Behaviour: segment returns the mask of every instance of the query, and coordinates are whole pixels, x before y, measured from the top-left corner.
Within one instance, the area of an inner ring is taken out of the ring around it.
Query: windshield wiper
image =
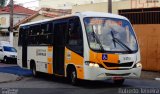
[[[93,33],[92,33],[95,39],[100,46],[101,50],[104,52],[105,51],[100,41],[94,31]]]
[[[114,45],[116,48],[116,43],[117,43],[121,46],[126,49],[130,52],[133,52],[130,48],[121,41],[118,39],[114,37],[113,31],[111,31],[112,38],[113,38]]]

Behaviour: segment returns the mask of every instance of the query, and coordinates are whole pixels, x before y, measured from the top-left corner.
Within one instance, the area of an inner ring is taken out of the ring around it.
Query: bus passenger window
[[[41,43],[39,44],[45,45],[49,45],[53,44],[53,25],[50,21],[49,23],[43,23],[41,26],[41,31],[40,29],[41,33],[40,31]]]

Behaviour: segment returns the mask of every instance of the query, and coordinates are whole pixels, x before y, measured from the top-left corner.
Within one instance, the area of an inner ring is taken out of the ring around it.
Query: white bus
[[[81,13],[77,13],[70,15],[62,17],[46,20],[29,23],[24,24],[20,26],[19,34],[18,49],[18,55],[17,59],[18,65],[24,68],[32,70],[34,75],[38,72],[42,72],[59,76],[63,76],[68,78],[73,85],[77,84],[78,79],[89,80],[104,80],[111,79],[117,84],[122,85],[126,77],[127,78],[136,78],[140,77],[142,66],[140,60],[140,51],[135,33],[128,19],[122,16],[118,15],[98,12],[83,12]]]

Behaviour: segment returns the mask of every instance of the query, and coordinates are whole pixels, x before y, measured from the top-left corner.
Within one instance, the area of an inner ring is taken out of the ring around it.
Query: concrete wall
[[[94,3],[100,2],[104,2],[107,0],[46,0],[48,1],[44,0],[39,0],[39,4],[40,8],[46,7],[60,9],[69,9],[70,8],[71,9],[73,5],[78,5],[76,4],[80,5],[79,4],[91,3],[91,1]]]
[[[72,13],[79,12],[89,11],[104,12],[108,12],[108,2],[102,2],[100,3],[86,4],[74,6],[72,8]],[[130,0],[125,0],[123,1],[118,1],[111,3],[113,4],[112,7],[112,11],[114,14],[118,14],[118,10],[121,9],[131,9],[131,4]]]
[[[136,32],[137,37],[138,35],[138,40],[140,45],[141,51],[141,61],[143,65],[143,69],[146,70],[156,71],[160,71],[160,24],[150,24],[146,25],[134,25],[134,28]]]
[[[146,4],[147,0],[132,0],[132,3],[131,0],[122,0],[120,1],[116,1],[112,3],[113,5],[112,4],[112,9],[114,14],[118,14],[118,10],[123,9],[130,9],[141,8],[156,7],[160,7],[160,0],[159,2],[155,4],[156,3],[147,3]],[[108,12],[108,3],[106,2],[101,2],[101,3],[85,4],[78,5],[74,6],[72,6],[72,13],[79,12],[89,11],[104,12]]]
[[[7,28],[9,27],[10,23],[10,18],[9,14],[0,14],[0,27]],[[14,16],[14,18],[13,22],[14,20],[13,24],[15,24],[19,22],[21,20],[27,17],[27,15],[19,14],[14,14],[13,18]],[[3,29],[0,31],[4,31],[6,32],[9,30],[7,29]]]

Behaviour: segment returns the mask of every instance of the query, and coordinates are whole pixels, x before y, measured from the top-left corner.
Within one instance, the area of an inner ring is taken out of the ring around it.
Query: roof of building
[[[14,5],[14,13],[19,14],[23,14],[32,15],[36,13],[36,11],[29,9],[19,5]],[[0,14],[3,13],[10,13],[10,9],[9,5],[5,7],[0,9]]]
[[[35,13],[31,15],[28,17],[27,17],[16,24],[15,23],[14,27],[16,30],[19,26],[20,25],[28,22],[39,15],[43,15],[45,17],[53,18],[68,14],[71,14],[71,10],[67,9],[66,10],[58,9],[44,8],[41,9]]]

